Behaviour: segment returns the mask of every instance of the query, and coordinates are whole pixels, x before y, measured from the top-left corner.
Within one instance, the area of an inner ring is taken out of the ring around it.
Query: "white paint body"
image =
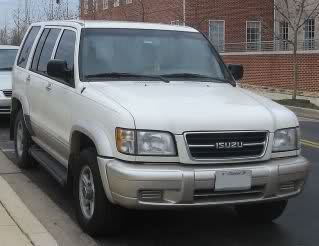
[[[251,166],[252,174],[262,178],[273,174],[279,170],[277,165],[286,165],[289,161],[276,164],[275,157],[282,157],[298,158],[301,150],[291,151],[284,153],[272,153],[272,144],[274,133],[277,129],[298,127],[299,123],[296,116],[288,109],[267,99],[240,88],[236,88],[227,83],[213,83],[193,81],[173,81],[166,83],[159,81],[126,81],[82,82],[79,77],[79,67],[76,61],[74,66],[75,88],[71,87],[49,78],[35,73],[29,70],[32,56],[41,33],[40,31],[31,52],[26,70],[15,65],[13,79],[13,97],[20,101],[25,115],[30,116],[31,126],[35,133],[33,140],[42,148],[67,168],[70,155],[73,147],[72,142],[75,132],[80,132],[90,138],[94,143],[97,149],[102,180],[109,200],[127,206],[132,206],[132,199],[136,199],[138,187],[131,183],[126,185],[137,188],[128,202],[123,201],[125,194],[118,195],[124,182],[138,177],[137,173],[144,176],[146,189],[148,183],[154,188],[155,183],[150,183],[153,177],[163,181],[163,186],[168,186],[167,180],[174,180],[179,183],[181,179],[195,177],[196,170],[201,172],[196,175],[207,177],[214,176],[214,165],[220,163],[224,165],[229,164],[244,163],[242,168],[250,168],[249,163],[254,162]],[[252,160],[248,159],[235,160],[201,161],[192,159],[187,150],[184,133],[200,131],[210,132],[223,131],[267,131],[269,135],[268,144],[264,155],[260,158]],[[117,127],[133,129],[141,129],[167,131],[172,133],[176,141],[178,156],[172,157],[140,156],[124,155],[117,151],[115,140],[115,131]],[[70,29],[77,33],[76,49],[74,56],[77,61],[80,47],[80,35],[83,28],[128,28],[165,30],[189,32],[197,32],[194,28],[140,23],[106,22],[89,22],[75,21],[73,22],[54,22],[33,24],[42,27],[57,26],[63,29]],[[297,166],[300,164],[304,177],[308,168],[307,163],[304,159],[293,159]],[[187,164],[207,164],[207,171],[202,166],[199,171],[194,167],[182,167]],[[149,165],[135,167],[131,162],[153,163]],[[50,91],[45,90],[49,82],[53,86]],[[129,175],[124,180],[118,181],[114,177],[123,177]],[[296,173],[296,169],[292,168],[289,173]],[[183,190],[177,185],[172,188],[179,190]],[[152,168],[154,163],[163,165]],[[109,182],[113,182],[114,191],[110,186]],[[26,82],[29,75],[31,82]],[[267,161],[271,161],[268,166]],[[139,202],[134,200],[134,204]],[[113,172],[115,176],[111,177]]]

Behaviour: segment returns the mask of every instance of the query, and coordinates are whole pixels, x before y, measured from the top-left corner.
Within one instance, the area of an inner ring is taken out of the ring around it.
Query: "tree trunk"
[[[298,45],[298,33],[295,33],[294,41],[293,58],[294,76],[293,96],[292,99],[295,100],[297,99],[298,83],[299,72],[298,59],[297,55]]]

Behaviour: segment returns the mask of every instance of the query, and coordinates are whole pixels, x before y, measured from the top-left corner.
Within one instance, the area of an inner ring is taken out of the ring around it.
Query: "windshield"
[[[92,81],[105,80],[110,73],[113,81],[116,74],[117,75],[125,74],[127,78],[131,74],[131,78],[141,79],[140,75],[151,76],[166,76],[185,80],[185,78],[201,80],[211,78],[215,78],[221,80],[230,80],[232,79],[219,56],[206,39],[201,33],[197,33],[173,31],[152,30],[130,29],[84,29],[82,33],[81,43],[80,66],[80,75],[82,81]],[[191,75],[197,75],[192,77]]]
[[[18,50],[16,49],[0,49],[0,71],[7,70],[9,71],[12,70],[12,69],[16,56]]]

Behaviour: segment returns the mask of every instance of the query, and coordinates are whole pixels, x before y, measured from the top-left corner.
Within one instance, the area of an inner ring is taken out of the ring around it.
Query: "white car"
[[[11,102],[12,90],[11,73],[12,69],[19,47],[15,46],[4,45],[0,45],[0,115],[10,115]]]
[[[226,205],[234,205],[239,214],[246,218],[264,222],[276,219],[284,212],[288,199],[302,193],[309,169],[309,163],[301,154],[299,122],[295,114],[277,103],[237,87],[235,80],[243,77],[243,68],[239,65],[226,66],[210,42],[194,28],[159,24],[92,21],[64,21],[59,22],[36,23],[31,26],[20,49],[13,71],[13,98],[11,118],[11,137],[14,141],[19,167],[26,168],[34,166],[34,160],[48,170],[61,185],[69,184],[73,186],[78,221],[83,229],[91,235],[116,232],[125,221],[123,208],[140,209],[177,209]]]

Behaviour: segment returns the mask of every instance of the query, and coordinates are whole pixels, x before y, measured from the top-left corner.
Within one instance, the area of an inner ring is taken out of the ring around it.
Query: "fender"
[[[80,121],[82,122],[78,122],[72,127],[69,142],[72,143],[72,139],[73,133],[77,131],[82,133],[88,136],[93,142],[94,143],[97,150],[98,155],[101,156],[109,157],[113,157],[113,153],[112,149],[111,144],[107,135],[104,130],[103,131],[101,126],[100,128],[96,122],[93,123],[88,121]]]
[[[106,133],[100,128],[96,122],[93,124],[88,121],[82,121],[73,126],[71,132],[70,139],[70,143],[72,146],[72,138],[74,132],[79,132],[85,135],[90,138],[93,142],[96,148],[98,154],[97,159],[100,172],[100,176],[103,184],[104,190],[109,201],[114,203],[111,190],[110,188],[106,171],[104,167],[104,163],[107,159],[105,158],[112,159],[113,154],[110,141]],[[73,148],[73,146],[70,147]],[[103,156],[103,158],[100,157]],[[72,153],[72,148],[71,151]]]

